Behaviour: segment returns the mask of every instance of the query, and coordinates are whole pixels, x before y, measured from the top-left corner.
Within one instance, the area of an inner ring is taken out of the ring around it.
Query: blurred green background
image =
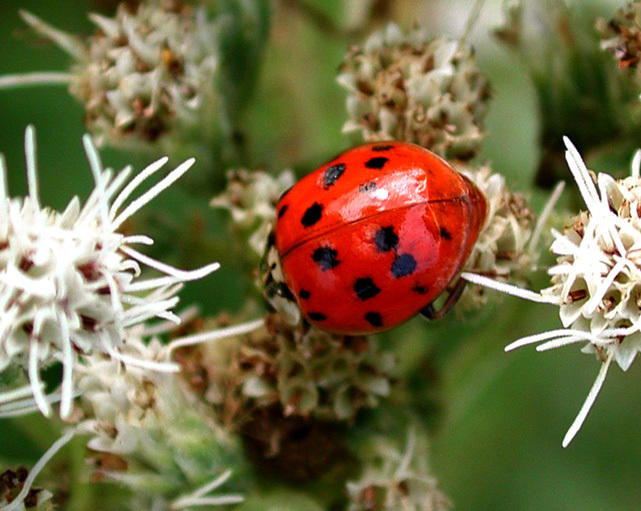
[[[613,365],[600,396],[578,436],[566,450],[561,448],[562,437],[577,413],[598,371],[599,363],[574,347],[538,354],[530,347],[505,355],[502,347],[518,337],[560,327],[555,308],[505,298],[474,318],[463,320],[453,317],[431,326],[418,319],[382,338],[383,347],[394,347],[405,366],[412,366],[418,343],[429,343],[439,367],[438,399],[444,407],[434,431],[431,457],[433,473],[458,510],[629,510],[641,508],[641,443],[638,438],[641,421],[641,366],[636,362],[626,374]],[[336,71],[348,46],[363,40],[330,33],[283,1],[275,3],[272,31],[259,82],[241,122],[249,163],[277,171],[290,165],[303,174],[351,143],[340,133],[345,116],[343,91],[335,84]],[[74,193],[85,198],[93,185],[81,147],[83,110],[62,86],[0,91],[0,149],[7,157],[11,194],[25,194],[23,128],[30,123],[37,127],[41,202],[61,209]],[[528,194],[539,209],[546,196],[532,186],[532,177],[540,155],[537,146],[538,119],[533,89],[523,65],[488,36],[488,31],[499,23],[500,1],[488,0],[472,37],[478,52],[479,64],[492,84],[493,96],[487,121],[488,135],[481,158],[493,162],[494,170],[503,173],[512,187]],[[235,268],[225,249],[225,215],[208,209],[206,200],[189,199],[177,188],[146,209],[149,218],[158,218],[159,250],[170,252],[170,262],[189,268],[204,263],[193,252],[223,261],[222,269],[201,282],[190,284],[182,295],[183,304],[199,303],[205,312],[240,309],[248,285],[241,268]],[[0,74],[66,69],[70,59],[54,46],[34,36],[16,14],[19,8],[29,9],[53,25],[73,32],[87,33],[94,29],[85,16],[90,11],[110,12],[112,1],[38,1],[0,2]],[[416,21],[430,27],[434,34],[460,35],[472,2],[463,0],[381,1],[386,17],[408,27]],[[57,435],[44,419],[0,420],[0,466],[14,466],[18,461],[31,465]],[[140,170],[152,157],[103,150],[104,163],[117,169],[130,162]],[[345,11],[345,0],[304,0],[339,25]],[[185,237],[177,249],[161,236],[164,223],[179,226]],[[593,13],[610,16],[619,3],[610,1],[592,4]],[[533,280],[534,289],[546,284],[543,270]],[[170,206],[174,216],[165,219],[159,212]],[[190,242],[202,244],[207,250],[191,250]]]

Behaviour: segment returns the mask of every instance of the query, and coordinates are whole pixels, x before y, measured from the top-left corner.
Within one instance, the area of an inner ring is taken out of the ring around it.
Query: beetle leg
[[[420,314],[428,320],[436,320],[442,318],[458,301],[462,295],[467,283],[466,280],[459,278],[452,289],[448,294],[443,306],[437,311],[434,307],[433,302],[430,303],[422,309],[421,308]]]

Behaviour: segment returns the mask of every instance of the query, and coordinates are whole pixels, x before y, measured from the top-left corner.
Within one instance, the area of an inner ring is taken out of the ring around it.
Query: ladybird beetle
[[[282,195],[277,204],[275,232],[270,241],[277,252],[284,283],[268,277],[273,293],[282,299],[295,300],[306,319],[323,330],[343,334],[364,334],[385,330],[401,323],[420,312],[433,317],[432,303],[456,277],[471,252],[485,221],[487,208],[486,197],[468,178],[458,173],[443,159],[422,147],[402,142],[368,144],[349,149],[305,177]],[[460,280],[442,310],[436,314],[441,315],[454,304],[463,288],[464,281]]]

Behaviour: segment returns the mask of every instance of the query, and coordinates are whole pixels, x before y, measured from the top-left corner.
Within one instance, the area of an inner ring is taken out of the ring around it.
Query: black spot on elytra
[[[277,216],[279,219],[284,215],[288,208],[288,207],[287,203],[286,205],[283,205],[278,212],[278,214]]]
[[[299,293],[300,298],[303,299],[309,299],[311,295],[311,294],[308,290],[302,289],[301,289]]]
[[[374,169],[379,170],[383,168],[385,164],[389,161],[389,159],[385,157],[372,157],[374,158],[370,158],[366,163],[365,161],[365,167],[369,168],[370,169]]]
[[[292,190],[293,186],[291,186],[283,192],[280,196],[278,200],[279,203],[291,190]]]
[[[319,221],[322,215],[323,207],[320,203],[316,202],[309,206],[301,219],[301,224],[305,227],[309,227],[313,225]]]
[[[440,237],[446,240],[450,240],[452,239],[452,235],[451,234],[445,227],[441,227],[440,230]]]
[[[373,182],[372,181],[359,185],[359,192],[364,193],[370,193],[376,190],[378,186]]]
[[[375,296],[380,293],[381,289],[377,287],[371,278],[366,277],[357,279],[354,284],[353,288],[358,298],[364,301],[374,297]]]
[[[417,264],[416,259],[410,254],[402,254],[397,256],[392,265],[391,270],[394,277],[398,278],[410,275],[413,273],[416,268]]]
[[[393,226],[388,226],[386,227],[382,227],[375,232],[374,237],[374,242],[377,248],[381,252],[386,252],[396,248],[399,240],[398,235],[394,231]]]
[[[328,246],[323,246],[318,248],[313,252],[311,257],[316,264],[324,271],[331,269],[337,266],[340,262],[337,258],[338,254],[336,250]]]
[[[420,285],[421,284],[416,284],[413,288],[412,290],[417,293],[420,294],[427,294],[429,290],[430,289],[426,286]]]
[[[373,326],[376,327],[381,327],[383,323],[381,314],[377,312],[374,312],[370,311],[372,312],[367,312],[364,317],[365,320]]]
[[[371,150],[377,152],[387,151],[393,149],[394,146],[392,145],[376,145],[371,147]]]
[[[323,178],[323,185],[325,189],[327,189],[335,184],[337,180],[341,177],[345,170],[347,166],[343,163],[338,163],[327,168],[324,173]]]
[[[308,317],[311,319],[315,321],[322,321],[328,318],[327,317],[326,315],[320,312],[314,311],[308,313]]]

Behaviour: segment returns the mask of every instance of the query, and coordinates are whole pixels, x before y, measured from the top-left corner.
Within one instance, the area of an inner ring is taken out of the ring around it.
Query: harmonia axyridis
[[[456,277],[473,248],[486,217],[487,203],[483,194],[470,180],[458,173],[444,160],[426,149],[408,143],[391,142],[362,145],[346,151],[301,180],[282,196],[277,204],[275,234],[270,240],[280,258],[283,282],[276,282],[270,274],[266,285],[272,287],[271,296],[277,295],[283,300],[295,300],[306,319],[320,328],[335,333],[356,334],[377,332],[398,325],[421,311],[431,312],[430,305]],[[275,259],[273,246],[268,259]],[[276,261],[270,261],[272,270],[276,269]]]

